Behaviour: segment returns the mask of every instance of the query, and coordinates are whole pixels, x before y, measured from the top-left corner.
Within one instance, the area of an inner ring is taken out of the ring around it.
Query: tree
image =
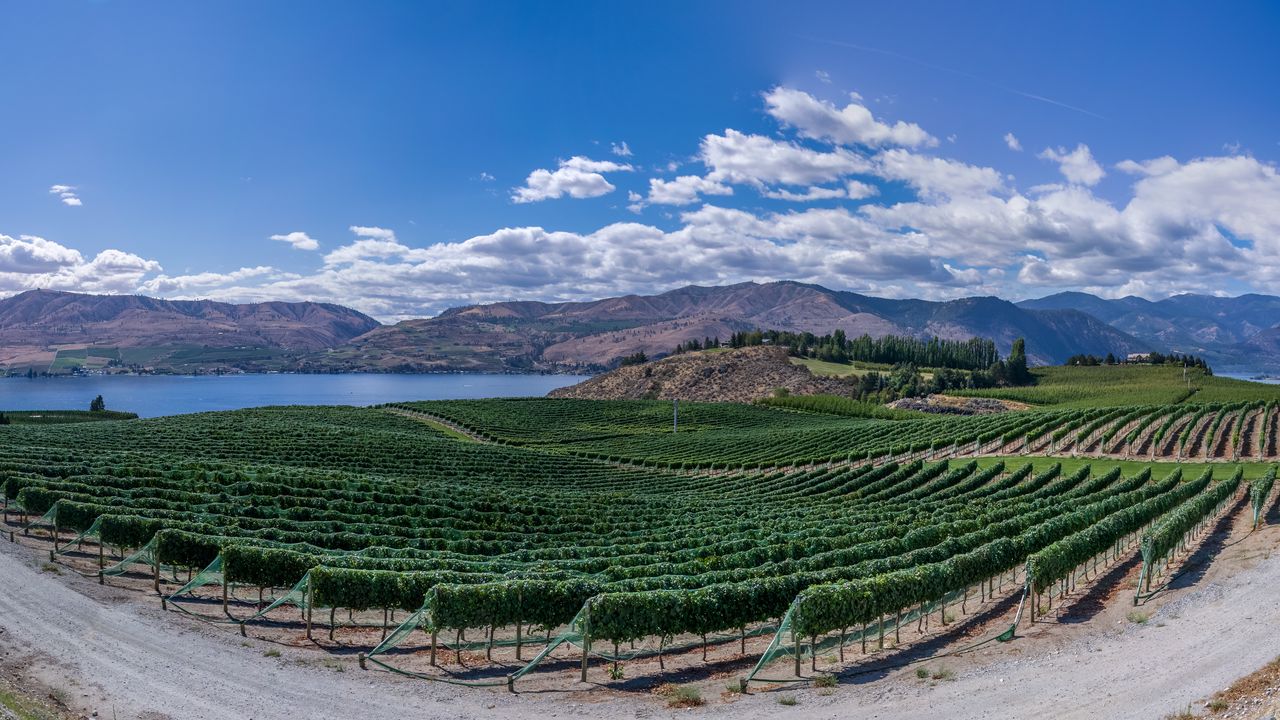
[[[9,425],[11,421],[4,413],[0,412],[0,425]]]
[[[1030,383],[1031,377],[1028,369],[1025,348],[1025,341],[1022,337],[1014,340],[1008,360],[1008,381],[1014,385],[1025,385]]]
[[[1113,353],[1110,352],[1106,355],[1105,362],[1106,365],[1117,365],[1117,359]]]
[[[91,401],[89,410],[92,412],[101,412],[106,410],[105,402],[102,395],[98,395]]]

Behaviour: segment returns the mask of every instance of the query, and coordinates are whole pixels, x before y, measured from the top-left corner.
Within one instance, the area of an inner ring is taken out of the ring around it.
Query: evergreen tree
[[[101,412],[106,410],[105,402],[102,395],[98,395],[91,401],[89,410],[92,412]]]

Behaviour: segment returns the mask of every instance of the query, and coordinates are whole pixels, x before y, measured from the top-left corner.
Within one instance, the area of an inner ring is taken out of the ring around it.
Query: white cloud
[[[765,190],[763,194],[767,198],[793,202],[809,202],[825,200],[846,199],[856,200],[872,197],[878,194],[879,190],[875,186],[855,180],[850,180],[842,187],[834,187],[811,186],[799,193],[784,189]]]
[[[144,282],[137,288],[142,294],[171,296],[178,294],[185,295],[198,294],[202,295],[210,290],[219,289],[232,284],[273,275],[278,278],[297,277],[293,275],[283,274],[268,266],[242,268],[228,273],[207,272],[173,277],[161,275]]]
[[[878,174],[887,179],[905,181],[925,197],[932,198],[983,195],[1004,190],[1004,180],[999,172],[991,168],[969,165],[962,162],[933,156],[922,155],[908,150],[894,149],[883,152],[876,157]]]
[[[88,260],[77,250],[37,236],[23,235],[16,237],[0,234],[0,293],[9,293],[41,288],[93,292],[132,292],[145,275],[161,271],[160,263],[115,249],[107,249]]]
[[[611,143],[611,153],[616,156],[625,157],[629,157],[633,154],[626,140],[619,143]]]
[[[1215,292],[1247,286],[1263,291],[1280,286],[1280,176],[1275,165],[1246,156],[1208,157],[1182,161],[1169,157],[1117,163],[1130,186],[1126,198],[1099,197],[1093,187],[1104,174],[1087,147],[1049,149],[1040,155],[1060,165],[1064,181],[1021,188],[1005,173],[916,148],[815,146],[817,129],[797,130],[772,138],[731,129],[702,138],[699,155],[707,173],[650,179],[647,194],[627,193],[631,210],[653,203],[688,208],[679,214],[663,213],[670,227],[620,221],[577,233],[537,227],[507,227],[460,241],[413,244],[386,227],[353,225],[346,243],[326,250],[320,270],[298,275],[253,265],[231,272],[161,276],[159,263],[117,250],[106,250],[89,259],[63,244],[31,236],[0,236],[0,293],[41,286],[94,291],[194,294],[228,300],[309,299],[346,303],[385,319],[432,314],[454,305],[512,299],[565,300],[662,291],[694,282],[712,284],[786,278],[886,296],[951,297],[968,294],[996,294],[1017,298],[1071,287],[1105,295]],[[550,196],[591,196],[605,181],[601,173],[630,170],[630,166],[575,157],[524,190]],[[737,193],[734,184],[751,186],[769,200],[825,203],[781,212],[750,211],[701,203]],[[882,191],[869,178],[889,181]]]
[[[1023,148],[1018,138],[1011,132],[1007,132],[1003,137],[1004,141],[1009,149],[1018,152],[1022,152]]]
[[[395,236],[394,231],[374,226],[353,226],[348,227],[350,231],[359,237],[364,238],[371,238],[385,240],[394,240]]]
[[[304,232],[300,231],[295,231],[285,234],[278,234],[272,235],[269,239],[288,243],[295,249],[299,250],[312,251],[317,250],[319,246],[318,241],[312,238]]]
[[[851,180],[846,183],[846,197],[852,200],[866,199],[875,196],[879,194],[879,189],[875,186],[855,180]]]
[[[76,192],[76,187],[63,184],[55,184],[50,187],[49,192],[58,196],[63,204],[76,207],[82,206],[82,201]]]
[[[820,69],[815,71],[815,77],[821,82],[825,84],[831,84],[832,80],[830,74],[826,71]]]
[[[1074,150],[1069,152],[1064,148],[1047,148],[1040,153],[1039,157],[1057,163],[1061,172],[1069,182],[1090,186],[1097,184],[1105,174],[1104,170],[1094,159],[1088,146],[1081,143]]]
[[[1116,168],[1129,174],[1154,176],[1169,173],[1181,167],[1177,160],[1168,155],[1144,161],[1124,160],[1116,164]]]
[[[851,174],[870,171],[871,165],[867,159],[844,148],[837,148],[830,152],[820,152],[789,142],[780,141],[758,135],[750,135],[728,128],[723,135],[708,135],[703,139],[700,154],[702,160],[711,171],[707,177],[712,181],[750,184],[758,187],[763,184],[810,185],[829,182]]]
[[[566,195],[578,199],[598,197],[609,193],[616,189],[601,173],[631,171],[633,166],[607,161],[595,161],[582,156],[576,156],[561,162],[557,170],[537,169],[529,175],[524,186],[513,189],[513,200],[517,203],[527,203],[559,198]]]
[[[845,145],[885,146],[892,145],[911,147],[936,146],[938,141],[917,125],[900,121],[892,125],[877,121],[866,107],[855,101],[841,109],[826,101],[819,100],[805,92],[778,86],[764,94],[768,113],[785,125],[794,128],[802,137]]]
[[[689,176],[679,176],[672,180],[653,178],[649,181],[650,186],[646,202],[648,204],[687,205],[698,201],[701,195],[727,196],[733,194],[732,188],[728,185],[699,176],[687,175]]]

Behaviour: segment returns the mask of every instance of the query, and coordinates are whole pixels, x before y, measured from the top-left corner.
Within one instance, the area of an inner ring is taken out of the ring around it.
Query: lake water
[[[1280,377],[1267,376],[1263,377],[1259,377],[1258,373],[1216,373],[1214,374],[1223,377],[1262,383],[1267,384],[1280,384]]]
[[[102,395],[109,409],[134,412],[143,417],[148,417],[272,405],[347,405],[362,406],[388,402],[421,400],[543,396],[551,390],[585,380],[586,376],[564,375],[432,374],[422,375],[388,374],[296,375],[288,374],[214,376],[104,376],[49,378],[0,378],[0,410],[87,409],[94,396]]]

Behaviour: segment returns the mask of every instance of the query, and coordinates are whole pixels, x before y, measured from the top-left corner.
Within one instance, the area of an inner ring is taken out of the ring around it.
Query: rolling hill
[[[196,367],[249,365],[261,369],[290,361],[295,355],[338,346],[380,326],[376,320],[354,310],[337,305],[307,302],[279,302],[236,304],[208,301],[170,301],[139,296],[97,295],[35,290],[0,300],[0,367],[66,370],[83,365],[91,357],[120,364],[191,369]]]
[[[614,366],[619,358],[639,352],[659,357],[689,339],[726,338],[736,330],[771,329],[826,334],[840,328],[848,335],[939,337],[948,339],[991,338],[1005,354],[1016,337],[1026,338],[1032,364],[1056,364],[1077,353],[1122,355],[1147,350],[1175,351],[1205,356],[1220,369],[1280,370],[1280,298],[1258,295],[1224,298],[1184,295],[1154,302],[1134,297],[1110,300],[1083,293],[1066,293],[1015,303],[995,297],[970,297],[947,301],[880,298],[784,280],[715,287],[689,286],[656,295],[631,295],[581,302],[514,301],[454,308],[433,317],[384,325],[354,310],[333,304],[273,302],[241,305],[209,301],[170,301],[137,296],[104,296],[33,290],[0,301],[0,368],[62,371],[116,365],[137,365],[182,372],[214,369],[405,372],[465,371],[500,372],[599,370]]]
[[[377,329],[326,355],[325,361],[345,369],[518,371],[532,369],[599,369],[637,351],[652,356],[664,354],[683,341],[716,337],[725,339],[735,331],[762,328],[827,334],[839,328],[851,336],[888,334],[965,339],[976,336],[993,338],[1005,353],[1016,337],[1026,337],[1031,362],[1050,365],[1078,352],[1127,354],[1152,347],[1082,312],[1069,309],[1026,309],[995,297],[976,297],[945,302],[882,299],[805,284],[785,281],[761,284],[745,283],[720,287],[690,286],[653,296],[632,295],[587,302],[507,302],[450,309],[436,318],[410,320]]]
[[[1133,296],[1110,300],[1079,292],[1067,292],[1018,303],[1019,307],[1033,311],[1056,310],[1075,310],[1089,314],[1159,349],[1204,356],[1219,369],[1280,370],[1280,354],[1275,353],[1280,344],[1280,297],[1254,294],[1231,297],[1184,294],[1153,302]]]

